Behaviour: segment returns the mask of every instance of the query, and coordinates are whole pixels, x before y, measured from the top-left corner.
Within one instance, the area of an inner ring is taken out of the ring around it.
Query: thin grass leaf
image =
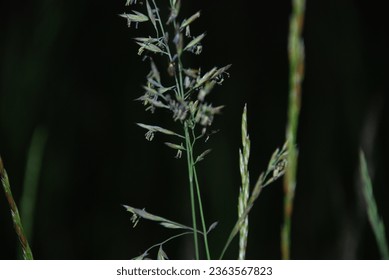
[[[181,25],[180,28],[181,31],[186,27],[190,25],[193,22],[200,17],[200,11],[199,11],[193,15],[189,18],[184,20]]]
[[[361,176],[363,184],[363,192],[366,202],[369,221],[373,230],[382,259],[389,260],[389,251],[388,244],[386,238],[385,227],[383,222],[379,215],[377,205],[374,197],[372,183],[370,178],[366,161],[364,154],[361,150],[360,153],[360,160]]]
[[[168,258],[166,253],[165,252],[162,247],[162,244],[159,248],[157,256],[157,260],[167,260],[170,258]]]
[[[184,51],[191,49],[191,48],[200,43],[205,36],[206,34],[204,33],[198,36],[188,43],[184,49]]]

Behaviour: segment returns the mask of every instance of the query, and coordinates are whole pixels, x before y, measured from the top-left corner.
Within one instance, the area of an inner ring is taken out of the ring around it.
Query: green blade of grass
[[[20,201],[20,213],[23,220],[24,229],[26,236],[30,242],[33,238],[34,217],[36,201],[36,197],[38,189],[39,181],[41,170],[42,161],[48,135],[46,129],[40,126],[38,126],[34,131],[28,153],[25,173],[23,185],[23,192]]]
[[[361,176],[363,184],[363,194],[365,198],[367,206],[368,217],[374,233],[380,253],[382,258],[388,260],[389,258],[389,251],[387,243],[384,224],[379,215],[377,205],[374,197],[372,183],[370,178],[366,161],[363,151],[360,151],[360,160]]]

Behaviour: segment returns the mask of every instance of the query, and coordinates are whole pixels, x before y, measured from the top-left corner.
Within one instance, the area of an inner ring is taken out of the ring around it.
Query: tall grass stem
[[[19,213],[18,208],[12,194],[11,188],[8,176],[3,164],[1,157],[0,158],[0,174],[1,180],[6,197],[8,201],[15,230],[22,248],[24,260],[33,260],[33,255],[23,228],[21,220]]]
[[[290,19],[288,45],[289,67],[290,74],[289,79],[289,96],[288,117],[286,133],[288,156],[288,165],[284,179],[284,223],[281,232],[281,251],[283,259],[290,259],[291,243],[291,228],[293,208],[296,184],[298,159],[297,140],[297,133],[299,116],[301,104],[301,90],[304,73],[304,45],[302,36],[305,10],[305,0],[292,0],[292,13]]]

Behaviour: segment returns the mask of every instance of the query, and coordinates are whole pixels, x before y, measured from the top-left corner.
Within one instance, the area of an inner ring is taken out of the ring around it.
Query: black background
[[[0,151],[11,181],[15,199],[20,201],[28,150],[33,132],[39,126],[46,128],[49,136],[45,149],[34,222],[33,251],[36,259],[130,259],[142,253],[145,249],[169,236],[173,232],[143,220],[133,230],[129,216],[120,205],[127,204],[190,225],[190,208],[185,159],[175,160],[173,152],[162,144],[169,138],[159,135],[150,143],[144,139],[144,131],[134,125],[137,121],[171,128],[175,126],[168,115],[146,113],[141,104],[132,101],[143,93],[141,86],[148,71],[148,63],[143,63],[131,38],[152,33],[151,25],[141,25],[139,29],[128,29],[125,20],[116,15],[130,10],[123,1],[36,0],[32,1],[3,1],[0,5]],[[307,2],[305,31],[306,67],[299,132],[300,159],[292,235],[292,259],[376,259],[380,257],[367,218],[359,183],[358,151],[361,146],[365,149],[372,174],[377,202],[385,223],[389,225],[387,158],[388,154],[388,47],[387,13],[381,1],[319,0]],[[226,105],[222,115],[217,117],[213,127],[221,130],[206,144],[214,150],[200,166],[199,170],[207,223],[219,220],[219,225],[210,236],[211,249],[215,256],[219,253],[235,220],[239,185],[238,149],[240,145],[240,120],[244,103],[248,104],[249,131],[252,144],[250,170],[253,183],[275,149],[283,144],[286,121],[288,90],[287,32],[291,5],[288,1],[260,1],[255,9],[252,1],[212,0],[184,1],[181,16],[187,17],[200,9],[203,16],[193,25],[192,34],[207,31],[202,56],[187,56],[185,63],[207,69],[232,63],[231,77],[211,94],[214,103]],[[264,190],[251,214],[248,259],[280,259],[280,230],[282,222],[282,180]],[[17,257],[17,241],[4,195],[0,195],[0,259],[13,259]],[[192,238],[175,240],[164,248],[171,258],[193,259]],[[226,258],[236,258],[238,244],[234,242]],[[162,12],[166,16],[168,1],[158,1]]]

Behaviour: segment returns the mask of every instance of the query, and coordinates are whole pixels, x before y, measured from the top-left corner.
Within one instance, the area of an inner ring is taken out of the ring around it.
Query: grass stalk
[[[370,178],[366,161],[364,154],[361,150],[360,152],[360,160],[361,176],[363,184],[363,194],[365,198],[367,206],[368,218],[373,230],[382,259],[389,260],[389,253],[388,244],[386,238],[385,228],[382,219],[379,217],[378,208],[374,197],[372,183]]]
[[[291,235],[291,226],[295,191],[298,160],[297,137],[298,122],[301,104],[301,86],[304,75],[304,45],[302,37],[305,9],[305,0],[292,0],[292,14],[290,18],[290,24],[288,44],[289,66],[290,75],[289,79],[289,95],[288,118],[286,133],[288,156],[288,166],[284,180],[284,223],[281,232],[281,251],[283,259],[290,259]]]
[[[33,255],[23,228],[21,220],[16,202],[14,200],[12,193],[8,176],[6,170],[4,169],[3,162],[0,156],[0,174],[1,180],[6,197],[8,201],[11,212],[12,218],[14,225],[15,230],[22,248],[24,260],[33,260]]]
[[[201,196],[199,182],[198,183],[197,173],[193,158],[193,153],[192,155],[192,163],[194,176],[196,188],[197,198],[198,200],[200,217],[202,225],[203,233],[204,244],[206,253],[206,256],[208,260],[211,260],[211,257],[209,248],[207,234],[208,236],[207,228],[205,222],[204,214],[203,209]]]
[[[191,146],[189,141],[190,137],[187,125],[185,125],[185,135],[186,143],[187,161],[188,173],[189,177],[190,191],[191,211],[192,217],[192,222],[194,239],[194,243],[196,260],[199,260],[199,248],[198,244],[197,227],[196,210],[195,206],[194,189],[193,173],[192,158],[192,151]]]

